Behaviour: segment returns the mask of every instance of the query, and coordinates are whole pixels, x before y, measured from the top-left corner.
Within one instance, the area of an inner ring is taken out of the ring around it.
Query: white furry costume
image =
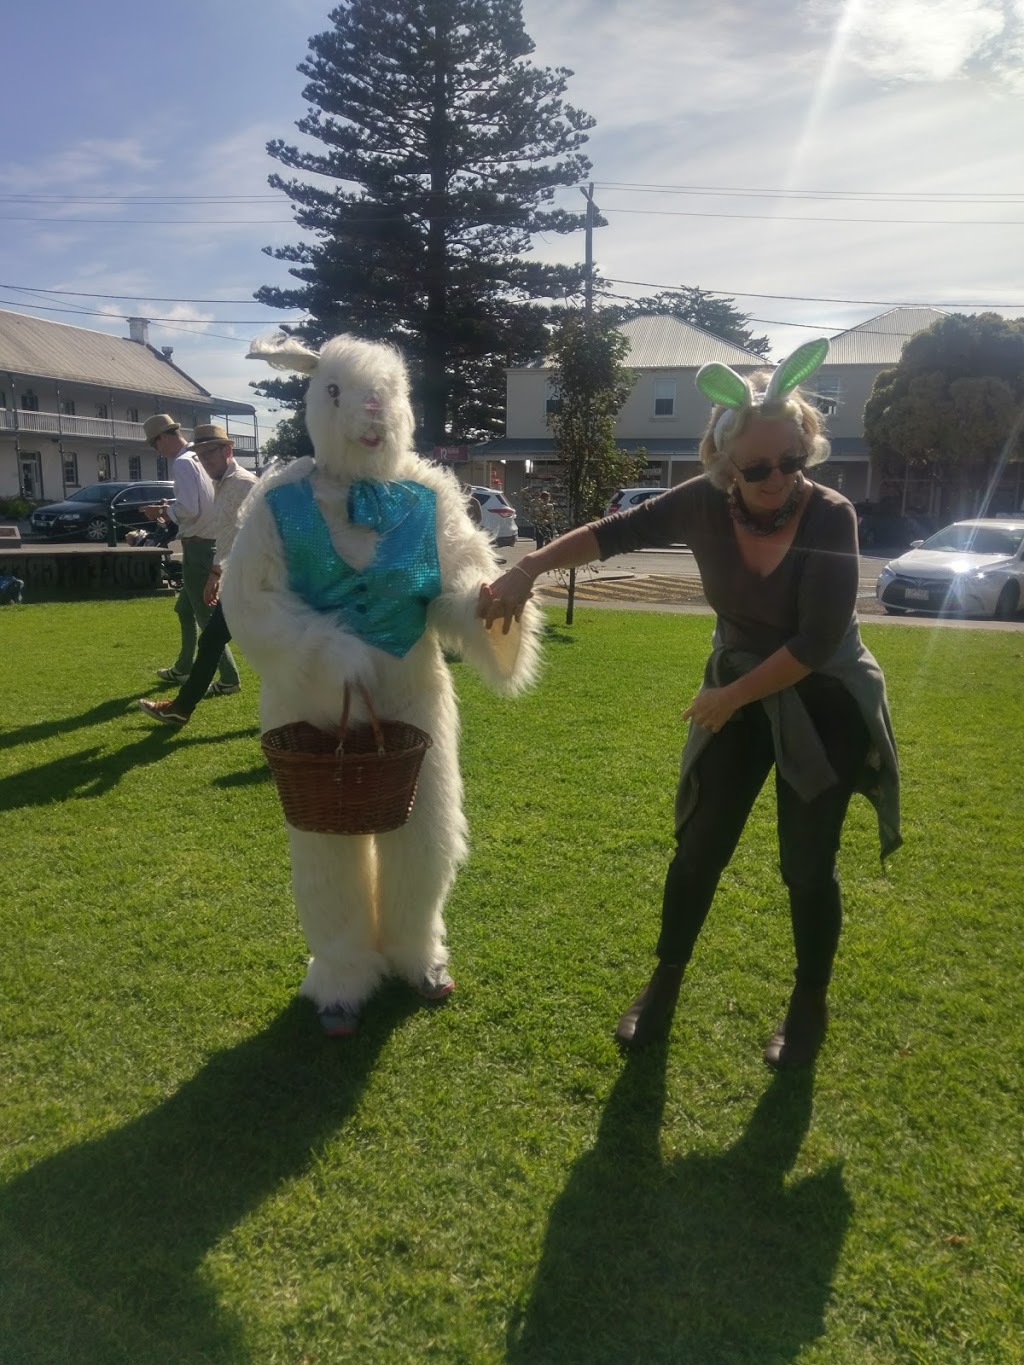
[[[501,693],[516,693],[534,680],[539,652],[540,614],[530,605],[508,636],[486,628],[476,614],[479,587],[496,576],[496,562],[488,539],[469,519],[459,486],[452,475],[413,453],[413,417],[404,362],[393,348],[342,336],[328,342],[318,356],[291,339],[259,343],[250,354],[310,374],[305,417],[316,454],[264,476],[249,497],[223,580],[222,601],[231,632],[261,676],[261,720],[264,731],[300,719],[327,730],[339,725],[345,681],[365,684],[380,718],[410,722],[431,734],[409,823],[396,831],[376,836],[313,834],[289,828],[295,904],[313,956],[301,991],[322,1008],[340,1003],[356,1009],[389,971],[415,983],[447,961],[443,909],[467,843],[457,749],[459,724],[452,680],[442,655],[442,643],[454,646]],[[367,570],[376,552],[378,532],[349,520],[349,493],[353,481],[413,481],[436,495],[436,536],[441,592],[427,608],[427,629],[402,658],[362,640],[338,613],[316,610],[290,590],[284,547],[266,495],[271,487],[308,478],[338,556],[356,571]],[[355,693],[352,717],[364,718]]]

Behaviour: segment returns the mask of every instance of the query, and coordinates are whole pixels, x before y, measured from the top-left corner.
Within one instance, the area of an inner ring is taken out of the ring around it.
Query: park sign
[[[438,463],[453,463],[464,462],[469,459],[469,445],[453,445],[449,446],[435,445],[432,451],[432,458]]]

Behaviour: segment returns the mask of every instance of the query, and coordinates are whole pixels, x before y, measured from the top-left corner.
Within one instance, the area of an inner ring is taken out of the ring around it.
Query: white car
[[[980,519],[955,522],[923,541],[915,541],[906,553],[888,563],[878,578],[876,592],[879,601],[890,615],[913,611],[933,613],[952,612],[1012,619],[1024,603],[1024,517],[1012,519]]]
[[[664,487],[633,488],[618,489],[606,508],[604,515],[608,516],[620,511],[627,511],[652,497],[657,496],[667,491]]]
[[[480,503],[482,516],[481,521],[482,528],[499,547],[514,546],[518,537],[518,527],[515,510],[500,491],[482,486],[473,486],[471,490],[472,496]]]

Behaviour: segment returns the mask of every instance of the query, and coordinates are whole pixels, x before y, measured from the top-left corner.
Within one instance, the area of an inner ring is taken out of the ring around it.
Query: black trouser
[[[190,715],[205,694],[216,673],[223,650],[232,638],[219,601],[212,611],[199,637],[197,649],[188,680],[181,688],[175,700],[174,709]]]
[[[836,862],[845,814],[870,742],[866,726],[854,699],[836,680],[812,674],[796,687],[814,723],[839,782],[807,803],[776,773],[777,815],[781,873],[789,894],[799,984],[809,988],[827,987],[841,929],[842,907]],[[666,877],[658,957],[664,961],[685,966],[709,911],[721,874],[731,858],[752,807],[775,761],[769,718],[759,702],[742,708],[709,742],[697,765],[698,797],[695,809],[677,834],[677,850]]]

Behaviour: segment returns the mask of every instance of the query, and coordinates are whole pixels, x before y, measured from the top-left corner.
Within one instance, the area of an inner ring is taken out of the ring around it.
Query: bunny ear
[[[764,395],[762,402],[766,404],[780,400],[817,370],[825,360],[829,347],[829,341],[823,337],[805,343],[800,346],[781,362],[773,374]]]
[[[268,336],[258,337],[251,342],[246,358],[262,360],[277,369],[297,371],[306,374],[311,374],[317,367],[319,360],[318,354],[307,347],[296,338],[281,333]]]
[[[714,403],[732,409],[743,409],[751,406],[752,396],[748,383],[736,371],[725,365],[717,362],[705,365],[697,373],[695,383],[700,392]]]

